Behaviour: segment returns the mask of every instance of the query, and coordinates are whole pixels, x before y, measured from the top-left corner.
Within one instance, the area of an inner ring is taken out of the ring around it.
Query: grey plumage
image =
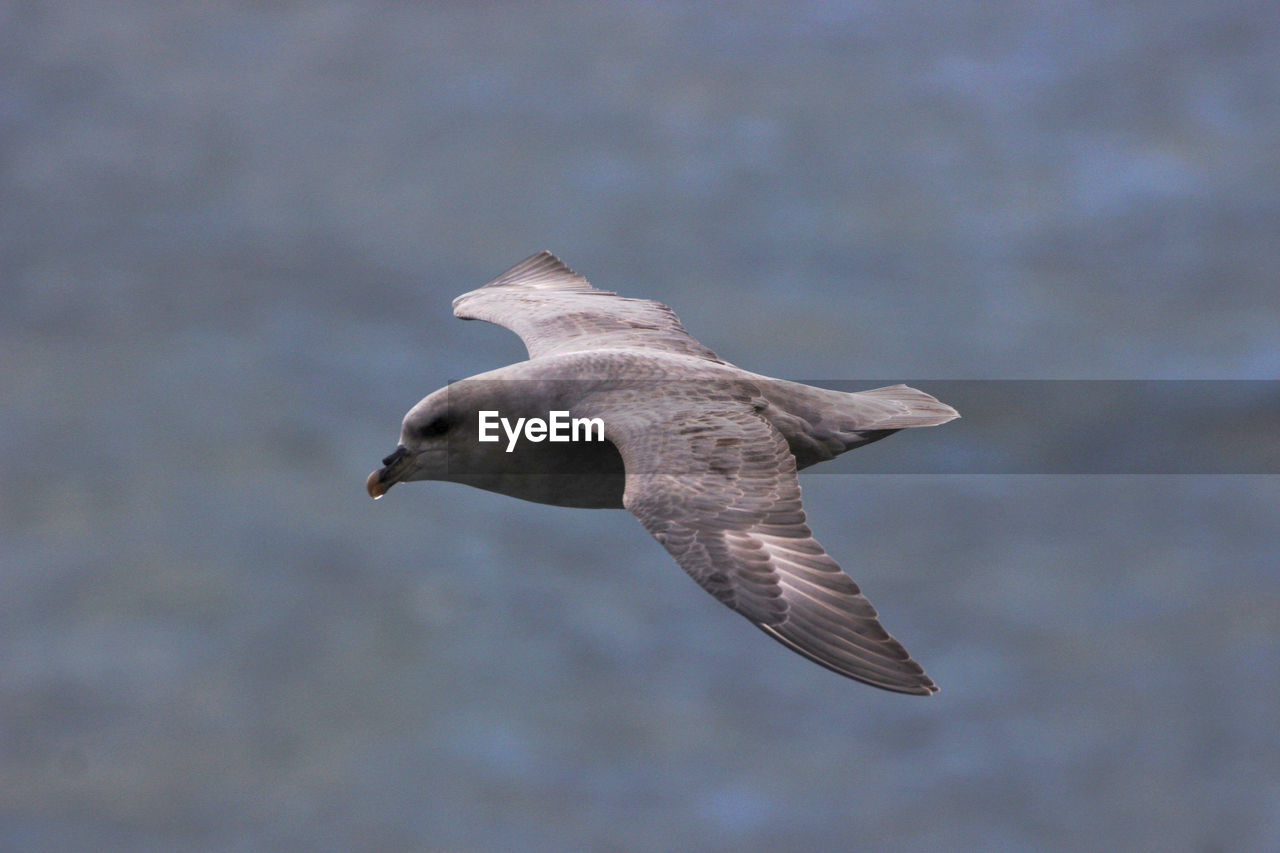
[[[626,507],[700,586],[785,646],[838,673],[892,691],[920,694],[936,692],[936,685],[880,623],[871,604],[810,533],[802,506],[797,470],[905,428],[945,423],[959,414],[926,393],[901,385],[849,394],[761,376],[729,364],[693,338],[667,306],[596,289],[548,252],[541,252],[453,302],[457,317],[490,321],[514,330],[525,343],[531,359],[459,382],[426,397],[405,416],[398,452],[368,478],[369,492],[377,498],[397,481],[444,478],[531,500],[567,506]],[[546,411],[554,405],[566,406],[577,416],[602,418],[608,446],[531,444],[514,456],[470,439],[469,425],[484,406],[523,412]]]

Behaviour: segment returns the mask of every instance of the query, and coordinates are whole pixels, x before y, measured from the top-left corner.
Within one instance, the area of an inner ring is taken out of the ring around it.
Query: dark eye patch
[[[451,424],[448,418],[444,416],[440,416],[433,419],[419,430],[419,436],[426,438],[437,437],[443,435],[449,431]]]

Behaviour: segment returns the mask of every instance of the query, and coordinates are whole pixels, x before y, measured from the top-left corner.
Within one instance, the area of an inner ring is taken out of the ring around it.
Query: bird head
[[[403,419],[399,442],[394,451],[382,460],[382,467],[373,471],[366,480],[367,492],[375,499],[381,498],[395,483],[417,480],[444,479],[447,472],[450,440],[461,423],[449,401],[449,388],[445,387],[431,394],[414,406]]]

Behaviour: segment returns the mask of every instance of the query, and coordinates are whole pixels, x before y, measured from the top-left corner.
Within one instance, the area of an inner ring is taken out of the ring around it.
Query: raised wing
[[[649,419],[652,405],[621,414],[606,422],[606,433],[620,451],[627,468],[624,504],[700,586],[782,644],[837,673],[887,690],[926,695],[938,690],[930,678],[878,621],[876,611],[857,586],[813,537],[805,521],[794,459],[781,433],[759,416],[749,401],[739,399],[691,404],[680,411],[663,410],[662,423]]]
[[[454,314],[459,318],[485,320],[510,329],[522,338],[531,358],[581,351],[627,348],[644,348],[694,356],[719,363],[726,363],[690,335],[670,308],[656,301],[627,298],[595,288],[551,253],[544,251],[527,258],[481,288],[462,295],[453,301]]]

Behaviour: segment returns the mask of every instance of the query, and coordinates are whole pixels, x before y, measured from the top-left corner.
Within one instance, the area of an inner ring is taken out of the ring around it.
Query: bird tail
[[[956,410],[927,393],[903,384],[868,390],[844,395],[852,399],[848,408],[851,422],[849,426],[858,431],[870,429],[897,429],[939,425],[960,417]]]
[[[886,437],[901,429],[943,424],[960,416],[955,409],[924,392],[902,384],[851,393],[788,382],[766,386],[766,394],[774,394],[773,423],[786,437],[800,469]]]
[[[852,393],[841,393],[839,403],[822,419],[828,441],[833,439],[837,444],[833,456],[880,440],[902,429],[940,425],[961,416],[955,409],[924,392],[903,384]]]

